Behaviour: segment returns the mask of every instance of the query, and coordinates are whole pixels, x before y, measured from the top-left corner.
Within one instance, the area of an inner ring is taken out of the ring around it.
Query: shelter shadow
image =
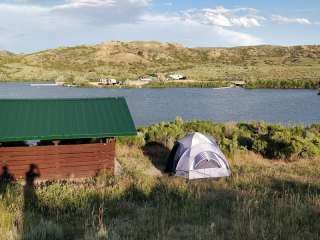
[[[170,153],[170,149],[164,145],[160,143],[156,142],[149,142],[151,143],[147,143],[143,148],[143,153],[148,157],[149,157],[154,166],[162,172],[164,172],[166,167],[168,157]]]

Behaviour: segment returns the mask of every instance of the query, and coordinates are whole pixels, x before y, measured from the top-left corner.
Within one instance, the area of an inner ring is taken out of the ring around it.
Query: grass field
[[[237,134],[241,140],[240,131],[250,139],[258,136],[249,136],[248,132],[256,132],[255,124],[246,125],[246,132],[241,124],[217,124],[205,122],[182,123],[178,118],[175,123],[154,125],[140,130],[140,135],[134,139],[119,139],[117,146],[117,157],[120,164],[117,171],[119,175],[113,176],[107,173],[81,183],[63,182],[42,183],[35,188],[33,195],[27,194],[22,184],[14,184],[2,189],[0,205],[0,239],[291,239],[320,239],[320,157],[317,151],[312,157],[307,154],[296,156],[293,152],[291,156],[280,155],[273,159],[263,157],[259,152],[262,148],[248,149],[240,146],[227,149],[228,144],[225,140]],[[228,157],[232,172],[232,177],[215,181],[209,180],[188,182],[181,178],[165,176],[162,172],[172,141],[165,137],[169,132],[173,138],[187,130],[197,129],[207,133],[214,131],[221,131],[221,135],[216,133],[217,141]],[[315,126],[310,128],[299,127],[304,144],[314,142],[318,151],[320,147],[317,142],[320,130]],[[281,131],[280,127],[264,125],[270,129],[278,129],[276,134],[264,134],[266,140],[278,138]],[[281,127],[293,134],[297,130]],[[287,151],[284,148],[276,151]],[[290,137],[289,133],[284,138]]]

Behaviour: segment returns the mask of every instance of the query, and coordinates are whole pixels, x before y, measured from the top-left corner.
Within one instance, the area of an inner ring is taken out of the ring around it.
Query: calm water
[[[176,116],[180,116],[187,120],[198,119],[212,120],[221,122],[232,121],[253,121],[262,120],[267,122],[280,123],[297,123],[308,124],[316,122],[320,122],[320,98],[315,90],[266,90],[262,89],[254,90],[248,90],[240,88],[220,89],[197,89],[193,88],[169,89],[97,89],[54,87],[35,87],[28,84],[0,84],[0,98],[67,98],[90,97],[106,97],[123,96],[126,98],[135,122],[139,126],[162,121],[170,121],[174,120]]]

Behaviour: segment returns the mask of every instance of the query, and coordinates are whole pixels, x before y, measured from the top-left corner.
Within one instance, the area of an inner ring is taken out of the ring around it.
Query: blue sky
[[[128,41],[139,40],[145,41],[151,40],[180,43],[189,47],[201,46],[214,47],[268,44],[283,45],[320,44],[320,0],[303,0],[259,1],[247,0],[243,1],[223,0],[216,1],[210,0],[199,1],[183,0],[50,0],[0,0],[0,48],[15,52],[23,52],[27,53],[55,47],[85,44],[92,44],[114,40]]]

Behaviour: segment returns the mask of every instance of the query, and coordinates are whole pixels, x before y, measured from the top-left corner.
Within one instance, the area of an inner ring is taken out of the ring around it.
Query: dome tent
[[[168,158],[167,166],[165,171],[167,172],[190,179],[213,178],[218,178],[232,175],[226,158],[222,152],[219,148],[214,138],[206,136],[200,133],[195,133],[190,133],[185,137],[177,141],[174,146]]]

